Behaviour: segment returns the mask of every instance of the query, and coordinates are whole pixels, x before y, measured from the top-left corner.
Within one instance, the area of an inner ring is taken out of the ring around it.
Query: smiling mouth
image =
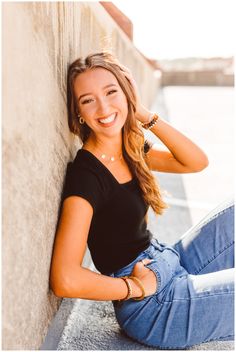
[[[114,113],[105,118],[98,119],[98,122],[101,124],[106,125],[110,124],[115,121],[117,114],[118,113]]]

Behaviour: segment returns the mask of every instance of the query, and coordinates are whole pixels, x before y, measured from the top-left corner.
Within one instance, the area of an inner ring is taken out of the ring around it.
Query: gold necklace
[[[123,157],[122,152],[118,157],[112,156],[108,156],[107,154],[103,153],[98,156],[98,157],[103,160],[106,161],[110,162],[114,162],[120,160],[122,160]],[[102,151],[98,148],[96,146],[96,149],[100,151],[101,153]],[[83,148],[85,145],[84,143],[84,145]]]
[[[118,160],[121,160],[123,156],[122,155],[121,153],[120,156],[116,158],[113,156],[109,156],[103,153],[103,155],[102,153],[99,157],[104,160],[108,159],[109,162],[114,162]]]
[[[118,157],[112,156],[108,156],[107,154],[103,153],[99,155],[99,158],[105,160],[103,161],[114,162],[122,159],[123,157],[122,152]],[[101,152],[101,151],[98,147],[97,149]]]

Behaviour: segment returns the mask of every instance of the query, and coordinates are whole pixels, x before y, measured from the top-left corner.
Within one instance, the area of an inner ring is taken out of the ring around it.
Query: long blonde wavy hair
[[[153,175],[148,166],[148,158],[144,152],[144,143],[145,141],[142,129],[135,116],[136,106],[136,99],[133,87],[129,81],[125,76],[122,67],[117,59],[110,52],[101,52],[99,53],[91,54],[84,59],[80,58],[76,60],[69,66],[67,80],[68,116],[68,122],[71,132],[78,136],[84,145],[90,134],[91,130],[87,123],[81,124],[79,122],[78,115],[79,113],[77,101],[74,90],[74,83],[77,76],[86,71],[97,68],[103,68],[111,72],[116,78],[127,99],[128,107],[128,115],[125,123],[122,129],[122,137],[123,143],[122,147],[123,151],[123,155],[132,173],[137,179],[143,194],[143,197],[147,205],[150,205],[156,214],[162,214],[167,205],[162,199],[160,189]]]

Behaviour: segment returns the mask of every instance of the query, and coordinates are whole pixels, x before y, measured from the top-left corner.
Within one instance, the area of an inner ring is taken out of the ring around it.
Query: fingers
[[[135,264],[138,265],[141,267],[145,266],[153,262],[155,260],[153,259],[145,258],[140,261]]]
[[[143,274],[143,270],[144,268],[149,269],[147,268],[146,267],[146,266],[156,260],[153,259],[145,258],[143,260],[139,261],[135,264],[132,272],[134,275],[135,276],[141,275],[142,272]]]
[[[123,72],[125,76],[130,82],[133,86],[134,85],[136,84],[134,79],[131,73],[132,72],[124,71]]]
[[[158,283],[157,282],[157,278],[153,270],[148,267],[147,265],[153,262],[156,262],[156,259],[153,259],[145,258],[140,261],[139,261],[135,264],[132,272],[132,276],[134,276],[138,278],[143,284],[145,289],[146,295],[144,296],[147,296],[153,294],[157,291],[157,287]]]
[[[139,101],[139,96],[137,84],[132,74],[131,70],[128,70],[130,69],[122,65],[120,65],[120,68],[126,78],[129,82],[133,88],[134,94],[137,101]]]
[[[145,266],[148,264],[149,264],[154,261],[152,260],[154,259],[150,259],[146,258],[142,260],[141,259],[141,263]]]
[[[135,81],[130,70],[126,67],[122,65],[120,65],[120,67],[127,79],[133,84],[135,84]]]
[[[120,68],[126,73],[130,74],[131,76],[131,71],[125,66],[124,65],[120,65]]]

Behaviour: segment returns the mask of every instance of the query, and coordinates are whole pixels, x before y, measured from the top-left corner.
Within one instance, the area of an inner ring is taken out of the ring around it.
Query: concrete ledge
[[[56,314],[50,326],[46,337],[40,349],[41,350],[57,350],[59,343],[65,327],[69,318],[69,317],[74,305],[74,299],[63,299],[59,309]]]
[[[51,327],[44,343],[40,350],[154,350],[154,348],[143,345],[132,340],[122,332],[115,318],[113,307],[111,302],[93,301],[84,300],[82,305],[81,300],[77,299],[72,300],[64,298],[63,302]],[[214,341],[190,347],[188,350],[234,350],[234,341]],[[64,329],[60,330],[64,322],[65,324]],[[157,347],[155,350],[159,350]]]

